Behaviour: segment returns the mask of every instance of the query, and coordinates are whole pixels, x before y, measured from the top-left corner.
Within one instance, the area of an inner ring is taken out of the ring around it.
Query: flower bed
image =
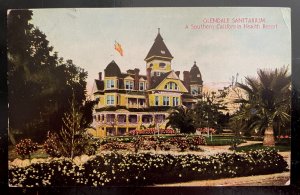
[[[197,128],[196,131],[200,132],[202,134],[207,134],[209,132],[211,134],[215,134],[216,132],[216,130],[212,128],[204,127],[206,128]]]
[[[153,128],[147,128],[149,129],[139,130],[132,130],[127,134],[132,135],[152,135],[160,133],[161,134],[175,134],[175,131],[172,129],[159,129],[159,132],[157,129]]]
[[[10,168],[9,173],[9,186],[15,186],[26,187],[63,186],[122,186],[151,185],[159,183],[167,183],[197,180],[212,179],[266,174],[287,171],[287,164],[283,157],[274,150],[258,150],[243,154],[231,153],[233,154],[225,153],[217,154],[213,156],[201,156],[189,154],[188,155],[154,154],[149,153],[131,154],[111,153],[99,155],[92,158],[82,165],[76,165],[70,160],[62,159],[64,160],[53,161],[49,163],[41,163],[33,164],[25,168],[19,167]]]

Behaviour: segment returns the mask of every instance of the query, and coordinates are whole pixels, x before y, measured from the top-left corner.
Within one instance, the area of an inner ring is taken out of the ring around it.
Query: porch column
[[[152,123],[155,124],[155,114],[152,114]]]
[[[126,114],[126,124],[127,128],[129,124],[129,116],[130,115]]]

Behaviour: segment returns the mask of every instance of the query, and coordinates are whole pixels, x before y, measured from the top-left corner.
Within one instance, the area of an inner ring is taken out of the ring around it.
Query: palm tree
[[[189,109],[184,108],[183,106],[178,106],[180,107],[175,107],[168,117],[167,118],[168,121],[166,125],[166,128],[170,126],[175,129],[179,129],[181,133],[195,133],[196,130],[195,127],[193,119],[193,111]]]
[[[264,137],[263,146],[275,146],[274,131],[275,124],[283,126],[289,123],[291,118],[290,113],[290,98],[291,90],[290,92],[291,78],[288,74],[288,70],[287,66],[282,68],[273,70],[274,71],[258,70],[258,79],[254,78],[246,77],[246,84],[237,83],[237,86],[244,90],[248,96],[247,99],[241,98],[235,101],[237,103],[241,103],[242,105],[239,111],[236,116],[236,119],[244,122],[244,127],[250,130],[256,129],[260,130],[264,133]]]

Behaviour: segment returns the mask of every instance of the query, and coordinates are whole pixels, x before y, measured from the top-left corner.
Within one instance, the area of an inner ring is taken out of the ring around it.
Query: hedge
[[[134,154],[114,153],[103,154],[95,156],[82,165],[76,165],[70,160],[66,159],[53,161],[49,163],[41,163],[33,164],[25,168],[17,167],[10,168],[9,173],[9,186],[30,187],[59,186],[138,186],[151,185],[161,183],[169,183],[196,180],[200,180],[235,177],[276,173],[282,172],[287,170],[287,164],[283,157],[274,150],[258,150],[245,153],[222,153],[211,156],[202,156],[190,154],[184,155],[159,154],[143,153]]]

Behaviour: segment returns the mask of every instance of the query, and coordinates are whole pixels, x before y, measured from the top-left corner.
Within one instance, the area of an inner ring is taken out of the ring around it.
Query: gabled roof
[[[97,91],[102,90],[104,90],[104,81],[102,81],[95,79],[95,83],[96,85]]]
[[[150,58],[150,57],[157,56],[173,59],[173,57],[165,44],[162,37],[158,31],[157,37],[155,39],[154,43],[148,53],[145,59],[146,60]]]
[[[167,79],[167,77],[171,71],[165,73],[161,73],[161,75],[159,76],[155,76],[151,77],[151,89],[153,89],[157,87],[166,77]]]

